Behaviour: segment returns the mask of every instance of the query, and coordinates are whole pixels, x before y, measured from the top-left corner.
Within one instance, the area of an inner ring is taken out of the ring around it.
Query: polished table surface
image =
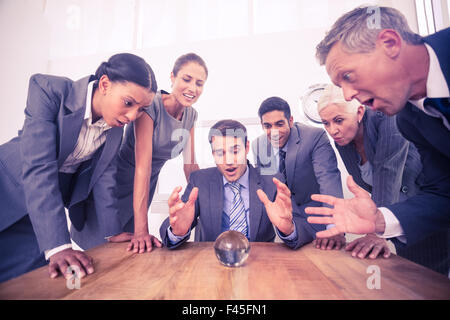
[[[87,251],[94,259],[95,273],[80,280],[79,289],[69,289],[66,280],[61,277],[54,279],[48,277],[47,266],[0,284],[0,299],[203,299],[207,300],[220,299],[259,300],[271,299],[275,300],[286,299],[450,299],[450,280],[442,275],[394,255],[388,259],[378,258],[374,260],[353,258],[350,253],[343,250],[318,250],[310,244],[294,251],[279,243],[252,243],[248,259],[242,267],[234,268],[221,265],[215,255],[212,242],[195,243],[189,242],[175,250],[155,248],[151,253],[135,254],[126,251],[127,243],[109,243]],[[374,278],[379,275],[379,282]]]

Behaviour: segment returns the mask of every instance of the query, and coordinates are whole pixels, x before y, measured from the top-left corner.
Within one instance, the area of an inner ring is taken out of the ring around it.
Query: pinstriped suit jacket
[[[389,117],[380,112],[374,111],[370,109],[366,109],[363,119],[364,147],[368,160],[371,164],[373,169],[373,186],[369,185],[362,180],[359,165],[359,156],[353,142],[345,146],[335,145],[350,175],[352,175],[357,184],[372,194],[372,198],[378,207],[385,206],[399,201],[416,194],[419,188],[416,182],[422,169],[420,156],[415,146],[407,141],[400,133],[397,128],[395,116]]]
[[[417,194],[420,190],[419,185],[424,181],[420,156],[414,144],[408,141],[402,136],[397,128],[395,116],[389,117],[380,112],[367,109],[363,118],[364,146],[368,161],[373,165],[373,186],[368,185],[362,180],[359,165],[359,157],[356,151],[355,145],[351,143],[343,147],[335,144],[348,171],[353,177],[357,184],[372,194],[372,198],[378,207],[387,206],[404,200]],[[411,245],[406,246],[396,238],[392,239],[398,255],[444,274],[448,274],[448,232],[443,231],[430,235]]]

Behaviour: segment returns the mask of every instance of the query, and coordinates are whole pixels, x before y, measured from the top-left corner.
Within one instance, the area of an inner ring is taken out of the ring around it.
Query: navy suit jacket
[[[415,195],[419,192],[419,186],[424,177],[421,173],[422,167],[420,156],[413,143],[406,140],[400,133],[397,128],[395,116],[389,117],[380,112],[367,109],[363,118],[364,130],[364,146],[368,161],[373,165],[373,186],[368,185],[362,180],[360,169],[358,165],[359,159],[354,143],[343,146],[335,145],[347,169],[357,184],[372,194],[372,198],[378,207],[391,205]],[[448,232],[443,231],[432,234],[413,244],[406,245],[397,239],[391,239],[396,246],[396,254],[444,274],[448,274]]]
[[[285,161],[287,185],[292,194],[292,198],[303,214],[306,207],[311,206],[322,206],[321,203],[311,200],[311,194],[326,194],[341,198],[343,197],[342,186],[340,172],[337,167],[337,163],[336,156],[327,136],[325,130],[300,123],[295,123],[291,129],[288,144]],[[278,164],[275,157],[273,148],[265,134],[257,138],[252,144],[252,148],[255,158],[256,164],[262,174],[275,174],[278,170]]]
[[[446,128],[441,119],[429,116],[408,102],[397,116],[397,123],[399,130],[405,138],[414,143],[418,150],[421,157],[423,168],[423,179],[419,194],[401,203],[395,204],[387,207],[396,215],[406,235],[408,244],[411,244],[432,233],[450,228],[450,131]],[[448,87],[450,87],[450,28],[424,38],[425,43],[429,44],[436,53]],[[450,243],[450,239],[447,238],[447,243]]]
[[[88,244],[92,246],[98,243],[102,237],[121,233],[120,223],[117,217],[114,193],[115,181],[115,159],[122,137],[123,129],[119,127],[108,130],[106,140],[102,148],[97,151],[92,159],[82,164],[76,173],[71,176],[59,173],[59,169],[75,147],[84,118],[86,105],[87,87],[91,77],[86,77],[75,82],[67,78],[37,74],[30,78],[24,125],[17,137],[0,146],[0,186],[2,193],[0,197],[0,231],[4,230],[26,215],[29,215],[41,251],[48,250],[71,241],[68,229],[64,207],[68,208],[71,221],[76,230],[83,232],[86,220],[95,214],[97,223],[85,237],[92,237],[98,240],[93,242],[77,243],[81,246]]]
[[[195,187],[199,188],[198,197],[195,204],[195,215],[191,230],[195,227],[195,241],[215,241],[222,231],[222,218],[224,203],[224,196],[223,177],[217,167],[197,170],[191,174],[189,179],[189,183],[182,197],[183,203],[188,200],[191,190]],[[270,200],[274,201],[276,194],[276,187],[272,180],[273,176],[264,175],[260,175],[256,169],[249,165],[249,196],[250,200],[249,209],[250,232],[249,239],[254,242],[272,242],[275,238],[275,232],[274,227],[267,215],[265,207],[259,199],[256,192],[258,189],[262,189],[267,195]],[[315,239],[315,233],[323,229],[323,226],[309,224],[306,220],[308,216],[299,212],[297,207],[293,203],[293,218],[295,222],[298,237],[296,241],[286,242],[289,247],[296,249],[307,243]],[[167,231],[170,224],[168,217],[162,224],[160,228],[160,233],[163,243],[167,246],[173,248],[177,247],[183,243],[186,239],[174,246],[170,246]],[[283,179],[280,174],[276,178]]]

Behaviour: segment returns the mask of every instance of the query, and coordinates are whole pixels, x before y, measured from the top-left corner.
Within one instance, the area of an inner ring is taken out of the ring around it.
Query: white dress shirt
[[[59,170],[60,172],[69,173],[75,173],[81,163],[92,158],[96,151],[102,146],[106,139],[106,131],[112,127],[107,125],[103,118],[100,119],[94,123],[92,123],[92,95],[94,80],[88,84],[86,100],[86,109],[84,119],[76,145],[72,153],[68,156]],[[68,248],[72,248],[72,244],[64,244],[53,249],[45,251],[45,259],[48,260],[53,255]]]

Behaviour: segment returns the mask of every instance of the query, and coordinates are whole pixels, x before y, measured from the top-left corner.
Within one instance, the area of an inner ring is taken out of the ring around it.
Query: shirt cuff
[[[50,250],[46,250],[44,251],[45,255],[45,259],[48,260],[50,259],[50,257],[57,253],[69,248],[72,248],[72,244],[66,244],[62,245]]]
[[[377,209],[379,209],[383,216],[385,221],[385,229],[384,233],[376,233],[376,235],[382,238],[393,238],[397,237],[402,242],[406,243],[406,240],[404,232],[401,226],[399,221],[392,212],[392,211],[387,208],[383,207],[381,207]]]
[[[171,245],[175,245],[179,243],[180,242],[185,239],[185,238],[190,236],[190,229],[189,231],[186,235],[182,236],[180,236],[174,235],[172,231],[170,225],[167,230],[168,238],[169,238],[169,242]]]
[[[297,239],[297,231],[295,223],[295,221],[292,221],[294,226],[294,231],[289,235],[285,235],[283,236],[281,232],[277,227],[276,230],[276,231],[281,240],[286,241],[293,241]]]

